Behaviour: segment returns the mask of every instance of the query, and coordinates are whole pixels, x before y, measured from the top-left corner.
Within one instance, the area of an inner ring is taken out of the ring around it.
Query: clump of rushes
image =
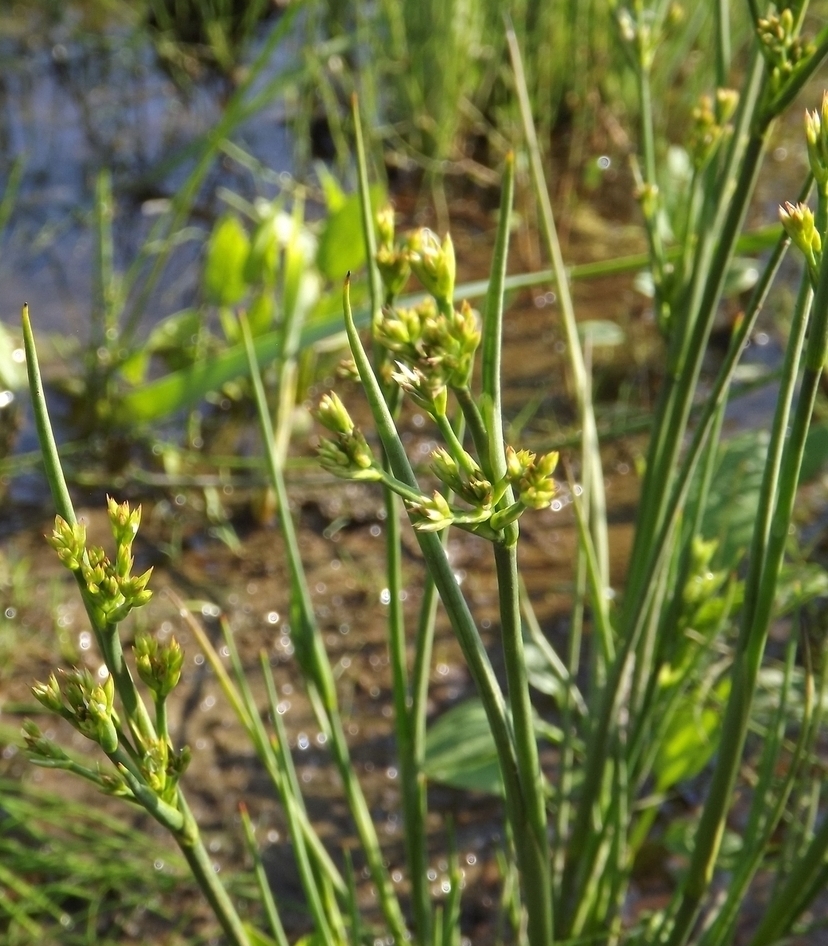
[[[138,677],[150,691],[154,712],[149,711],[124,654],[118,626],[134,611],[146,605],[153,595],[148,586],[153,569],[134,576],[133,545],[141,522],[141,510],[107,497],[107,513],[116,548],[111,558],[102,547],[88,544],[85,526],[78,522],[66,486],[46,406],[28,310],[23,308],[23,333],[34,413],[48,480],[57,511],[54,530],[47,540],[76,580],[104,666],[97,676],[84,667],[54,671],[46,682],[37,682],[31,692],[44,708],[59,716],[98,747],[113,767],[83,765],[44,734],[34,721],[25,721],[23,733],[29,757],[36,765],[65,769],[94,784],[101,792],[126,798],[142,806],[173,835],[232,946],[250,946],[251,939],[217,874],[179,783],[191,759],[188,746],[175,747],[168,726],[166,701],[182,675],[183,651],[174,637],[163,641],[144,633],[137,636],[133,648]]]
[[[385,306],[376,306],[372,320],[373,365],[355,330],[346,281],[344,304],[346,327],[352,355],[382,445],[383,463],[370,466],[373,474],[403,500],[433,580],[470,667],[494,737],[504,781],[506,813],[520,871],[529,943],[539,946],[553,940],[550,860],[544,788],[538,757],[521,630],[517,560],[518,519],[527,510],[549,507],[557,488],[553,475],[559,456],[554,452],[539,455],[504,445],[500,409],[500,358],[502,302],[515,165],[511,155],[507,162],[492,280],[482,319],[467,303],[455,305],[455,261],[452,241],[423,228],[394,245],[394,227],[387,210],[375,224],[381,240],[375,259],[384,285]],[[455,526],[491,541],[494,551],[507,688],[505,694],[496,682],[476,626],[459,592],[442,544],[434,534]],[[405,396],[432,418],[443,443],[432,452],[430,470],[441,486],[433,492],[422,488],[406,456],[394,419]],[[406,260],[429,296],[413,308],[395,304],[401,281],[382,261],[392,257]],[[417,773],[417,732],[424,729],[424,702],[418,698],[407,726],[397,727],[402,766]],[[342,417],[339,400],[328,394],[320,406],[319,419],[340,438],[355,436],[351,421]],[[427,941],[431,909],[427,902],[416,906],[427,892],[416,866],[412,875],[417,933]],[[407,799],[405,816],[408,848],[417,855],[419,811],[425,799]],[[404,720],[408,719],[405,672],[399,671],[394,693]],[[353,479],[362,475],[355,463],[325,463],[334,472]],[[475,393],[472,384],[476,352],[483,346],[480,391]],[[323,462],[343,445],[329,440],[319,447]],[[395,662],[404,667],[404,637],[398,637]],[[418,695],[423,685],[414,681],[410,692]],[[372,289],[375,305],[381,289]]]
[[[322,397],[316,415],[321,424],[337,436],[321,440],[318,451],[323,468],[345,479],[381,481],[404,499],[414,528],[436,533],[454,525],[497,541],[505,540],[503,530],[526,510],[549,507],[558,487],[553,477],[559,456],[555,451],[538,457],[528,451],[506,447],[506,462],[500,476],[493,476],[481,409],[470,393],[475,356],[481,341],[480,318],[465,300],[457,309],[453,299],[455,264],[453,245],[449,234],[441,241],[431,230],[419,229],[400,245],[394,245],[393,212],[387,207],[377,215],[378,250],[376,258],[388,302],[373,327],[373,341],[395,362],[389,380],[435,421],[445,442],[432,453],[430,468],[445,489],[441,492],[417,494],[378,465],[364,435],[357,429],[336,392]],[[406,260],[430,296],[412,308],[397,307],[392,303],[404,282],[381,261],[389,259]],[[454,393],[469,425],[479,457],[475,458],[462,444],[448,418],[450,392]],[[462,507],[446,498],[452,495],[468,506]]]
[[[75,574],[104,657],[107,673],[97,681],[87,668],[76,668],[51,674],[48,682],[34,684],[33,694],[44,707],[60,716],[91,741],[96,742],[115,765],[116,775],[80,772],[93,780],[103,791],[125,795],[151,808],[161,801],[162,822],[182,828],[185,820],[178,806],[177,785],[190,760],[189,748],[174,750],[168,730],[165,701],[179,681],[184,653],[174,637],[163,643],[147,634],[138,634],[133,648],[139,677],[152,693],[156,716],[152,722],[122,656],[117,627],[135,609],[146,605],[153,594],[147,586],[153,569],[133,577],[132,547],[140,524],[141,510],[108,498],[108,515],[117,550],[112,561],[102,547],[87,545],[85,526],[57,515],[53,534],[46,538],[66,567]],[[35,763],[78,770],[77,766],[65,764],[69,757],[54,754],[33,723],[28,725],[25,733],[30,755]],[[120,685],[126,728],[115,709],[116,679]]]

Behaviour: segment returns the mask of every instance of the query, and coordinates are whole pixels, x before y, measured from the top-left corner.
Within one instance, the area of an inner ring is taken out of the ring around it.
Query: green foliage
[[[232,215],[227,215],[218,219],[208,243],[204,271],[204,293],[209,304],[220,306],[231,306],[239,303],[246,293],[247,288],[248,258],[250,254],[251,244],[246,232],[236,217]]]
[[[143,910],[161,917],[169,914],[175,893],[176,909],[180,911],[187,884],[185,877],[186,865],[173,849],[163,849],[155,837],[85,804],[5,778],[0,783],[0,933],[8,946],[33,946],[37,943],[52,941],[71,946],[108,946],[123,941],[126,929]],[[147,869],[151,863],[163,864],[162,869]]]
[[[459,296],[453,240],[422,229],[400,239],[389,211],[380,212],[376,235],[361,124],[355,113],[359,196],[347,198],[329,176],[321,175],[330,216],[316,231],[306,223],[303,200],[238,207],[250,220],[223,216],[208,242],[204,276],[205,310],[178,314],[156,334],[156,355],[188,336],[187,365],[123,398],[122,409],[157,418],[237,374],[248,373],[288,564],[291,637],[298,671],[336,768],[377,902],[370,918],[362,917],[349,858],[343,875],[307,814],[268,656],[261,657],[267,713],[242,664],[229,623],[221,618],[226,662],[186,608],[180,608],[281,801],[312,930],[305,942],[338,946],[381,935],[429,946],[457,942],[461,883],[451,843],[442,899],[429,888],[427,778],[502,797],[509,861],[504,901],[515,939],[533,946],[608,938],[657,946],[723,946],[732,942],[741,909],[760,873],[779,871],[750,946],[767,946],[789,935],[824,885],[828,822],[818,820],[818,783],[812,774],[823,711],[827,664],[821,633],[802,635],[802,669],[796,667],[801,611],[828,587],[823,569],[786,566],[798,553],[790,528],[814,407],[828,354],[828,172],[828,106],[810,114],[805,125],[818,208],[806,206],[807,189],[781,212],[784,231],[761,271],[734,256],[773,123],[828,54],[828,27],[810,42],[790,9],[756,22],[753,50],[738,95],[725,86],[732,71],[727,4],[716,4],[715,61],[704,75],[714,91],[697,101],[682,148],[658,148],[653,71],[678,29],[667,6],[615,10],[618,46],[639,105],[641,154],[633,169],[650,255],[649,283],[666,366],[644,458],[640,506],[623,590],[610,587],[610,533],[589,361],[581,346],[621,342],[602,321],[579,328],[548,192],[516,30],[507,31],[544,244],[550,257],[581,440],[578,481],[570,490],[578,537],[572,613],[565,657],[545,639],[522,596],[518,569],[521,520],[554,501],[558,452],[545,444],[537,452],[505,443],[500,372],[515,157],[505,161],[498,231],[480,317]],[[247,820],[242,821],[257,874],[260,914],[246,922],[213,869],[186,799],[187,747],[173,745],[165,704],[184,666],[178,646],[138,634],[133,647],[140,688],[123,653],[119,623],[149,599],[149,573],[133,576],[131,549],[138,523],[135,511],[109,501],[115,553],[90,545],[74,515],[46,407],[31,329],[24,315],[24,334],[36,423],[58,517],[51,544],[77,581],[108,678],[99,680],[82,668],[54,674],[33,688],[37,699],[98,748],[112,765],[97,770],[75,759],[31,722],[24,727],[29,753],[39,765],[60,768],[143,807],[176,841],[232,945],[288,941]],[[366,262],[368,346],[361,339],[347,279],[342,307],[352,366],[370,408],[376,438],[362,431],[335,391],[321,398],[319,458],[331,473],[383,487],[389,658],[408,889],[401,899],[345,735],[336,678],[313,605],[284,476],[301,347],[333,329],[330,282],[356,260]],[[460,87],[463,45],[481,39],[486,8],[377,5],[400,56],[409,37],[423,39],[405,91],[435,123],[421,128],[418,147],[439,156],[455,137],[445,98]],[[724,414],[738,362],[790,242],[805,260],[771,429],[723,443]],[[442,534],[456,527],[486,541],[495,567],[500,675],[450,561]],[[477,695],[426,726],[437,596],[465,659]],[[654,842],[687,854],[671,903],[638,928],[627,926],[635,860]],[[722,297],[753,289],[714,378],[702,391],[699,376]],[[403,609],[403,509],[428,572],[415,632]],[[399,419],[406,399],[427,416],[439,441],[425,474],[408,457]],[[699,814],[661,826],[657,802],[706,769]],[[772,624],[792,612],[783,668],[766,652]],[[739,797],[745,797],[747,828],[739,840],[725,828]],[[107,185],[99,182],[100,256],[106,260]],[[538,736],[556,743],[554,777],[545,777]],[[428,294],[414,303],[399,297],[410,270]],[[436,71],[440,43],[458,56],[444,76]],[[102,262],[101,297],[115,299],[116,280]],[[267,393],[260,366],[273,360],[278,387]],[[519,29],[540,22],[542,10],[529,6]],[[201,317],[214,308],[223,339]],[[723,871],[729,874],[725,896],[717,893]]]

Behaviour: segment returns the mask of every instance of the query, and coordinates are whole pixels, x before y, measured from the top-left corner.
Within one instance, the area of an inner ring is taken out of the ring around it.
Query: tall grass
[[[425,743],[428,679],[438,595],[476,687],[499,768],[510,860],[503,871],[512,941],[533,946],[578,942],[721,946],[732,942],[758,873],[776,868],[777,837],[787,833],[783,871],[747,941],[753,946],[775,943],[793,931],[824,883],[828,825],[812,817],[800,826],[790,813],[820,807],[809,764],[815,757],[824,655],[792,629],[773,705],[759,705],[759,685],[784,562],[804,447],[828,348],[828,98],[805,122],[811,174],[818,210],[789,203],[781,215],[785,231],[766,263],[710,389],[700,391],[701,365],[773,123],[813,75],[828,51],[828,28],[809,43],[800,37],[804,6],[756,20],[754,47],[738,93],[720,86],[732,73],[726,3],[719,4],[711,76],[716,90],[693,114],[687,149],[693,175],[680,198],[664,193],[650,80],[668,21],[666,4],[617,11],[619,41],[629,60],[641,116],[639,197],[648,235],[656,320],[664,337],[666,369],[650,435],[628,575],[621,594],[610,588],[608,524],[588,361],[582,352],[515,30],[507,32],[531,168],[570,358],[570,383],[583,430],[578,483],[567,465],[580,540],[570,641],[565,657],[545,646],[558,683],[557,730],[538,722],[527,667],[525,635],[535,626],[520,583],[520,518],[549,506],[557,492],[555,451],[538,455],[505,442],[501,392],[502,330],[515,166],[513,154],[505,159],[497,236],[481,319],[457,300],[452,239],[421,230],[400,240],[388,210],[373,221],[359,115],[354,110],[361,213],[369,263],[369,344],[360,337],[346,278],[342,302],[353,375],[368,403],[379,444],[357,427],[337,393],[325,395],[316,413],[326,432],[318,450],[325,469],[384,489],[389,617],[387,633],[411,899],[405,903],[392,881],[362,786],[353,769],[335,679],[311,601],[284,477],[285,410],[272,416],[260,375],[255,341],[244,315],[239,323],[290,573],[291,633],[299,671],[339,775],[382,919],[362,916],[350,859],[331,855],[308,816],[278,706],[279,696],[266,653],[261,656],[268,710],[257,707],[228,622],[222,622],[229,669],[187,609],[180,613],[196,636],[284,807],[316,943],[356,945],[372,934],[444,946],[459,942],[460,872],[450,865],[442,898],[432,897],[427,882]],[[242,917],[214,872],[186,799],[187,748],[174,746],[165,706],[182,668],[178,645],[141,635],[129,660],[123,652],[118,627],[131,610],[148,603],[150,575],[132,576],[131,548],[141,515],[122,504],[108,503],[117,554],[90,547],[73,511],[48,419],[28,313],[23,324],[31,390],[47,474],[59,516],[50,544],[75,575],[109,676],[100,681],[77,669],[35,686],[36,697],[99,747],[114,767],[98,771],[71,758],[29,723],[26,734],[33,761],[66,769],[144,807],[174,837],[232,944],[290,941],[258,858],[251,824],[243,822],[260,886],[261,918]],[[719,542],[708,530],[726,404],[741,355],[791,241],[805,259],[762,476],[752,537],[740,578],[735,563],[717,560]],[[710,764],[703,802],[671,903],[645,916],[627,915],[636,859],[653,831],[662,799]],[[446,551],[444,537],[454,527],[491,546],[505,681],[500,680]],[[716,893],[728,816],[737,800],[750,727],[761,725],[766,736],[749,796],[748,823],[725,896]],[[401,507],[406,510],[428,573],[418,621],[408,628],[401,607]],[[414,471],[397,427],[406,399],[430,417],[442,446],[433,453],[428,481]],[[294,309],[277,353],[276,372],[289,385],[303,313]],[[412,271],[426,294],[413,306],[398,299]],[[539,738],[557,741],[557,765],[541,769]]]

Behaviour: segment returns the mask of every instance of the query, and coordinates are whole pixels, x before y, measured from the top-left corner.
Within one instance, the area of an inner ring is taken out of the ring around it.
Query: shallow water
[[[42,329],[73,335],[84,342],[88,334],[95,268],[92,217],[96,176],[103,167],[112,171],[116,208],[114,231],[116,268],[123,268],[135,258],[157,213],[184,182],[195,161],[185,150],[217,124],[228,88],[217,79],[196,85],[183,94],[160,66],[145,32],[121,27],[99,32],[80,31],[68,18],[44,34],[25,28],[18,35],[0,34],[0,181],[7,175],[16,158],[26,161],[22,186],[5,234],[1,234],[0,273],[6,304],[0,318],[16,326],[20,304],[26,300]],[[275,101],[237,131],[235,141],[256,158],[281,171],[292,172],[292,143],[285,125],[283,104]],[[149,320],[174,311],[194,291],[196,271],[192,264],[200,248],[197,244],[180,251],[149,307]],[[206,230],[218,207],[215,190],[221,185],[251,197],[251,175],[219,158],[196,206],[195,224]],[[283,69],[294,53],[287,45],[275,53],[268,71]]]

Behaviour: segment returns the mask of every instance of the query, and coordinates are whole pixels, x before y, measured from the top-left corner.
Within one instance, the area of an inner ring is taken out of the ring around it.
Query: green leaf
[[[728,270],[723,291],[723,298],[729,298],[747,292],[753,288],[759,277],[759,270],[755,260],[743,257],[733,259]]]
[[[752,538],[769,439],[766,431],[750,431],[721,445],[717,465],[701,530],[705,539],[718,539],[719,545],[713,564],[716,569],[735,567],[749,546]]]
[[[239,302],[248,290],[244,273],[250,250],[250,240],[238,219],[230,214],[218,219],[208,244],[204,273],[204,291],[208,302],[218,306],[232,306]]]
[[[482,702],[475,697],[456,706],[442,715],[428,731],[426,739],[424,771],[428,778],[457,788],[474,790],[502,796],[504,792],[497,757],[497,751]]]
[[[244,925],[245,931],[252,946],[278,946],[277,941],[245,921]]]
[[[828,459],[828,423],[813,423],[808,432],[800,475],[800,482],[807,482],[815,478],[824,468]]]
[[[266,290],[255,297],[247,314],[248,321],[253,337],[262,335],[272,327],[275,314],[275,301],[272,291]]]
[[[616,323],[608,320],[586,320],[578,323],[578,332],[583,341],[589,341],[593,347],[611,347],[623,344],[626,339],[626,334]]]
[[[347,200],[347,196],[338,181],[325,165],[321,162],[316,162],[315,167],[324,195],[327,208],[329,215],[333,214],[340,210]]]
[[[365,262],[365,246],[358,193],[348,196],[338,210],[331,213],[324,225],[320,238],[316,261],[318,269],[327,280],[340,284],[347,272],[359,269]],[[385,191],[381,186],[375,185],[370,188],[371,211],[375,212],[385,198]]]
[[[703,696],[695,689],[683,696],[664,734],[653,768],[657,790],[662,792],[680,782],[693,777],[701,771],[710,759],[719,741],[722,714],[719,708],[702,705]],[[717,689],[719,698],[725,699],[730,681],[723,681]]]
[[[253,234],[248,254],[243,267],[243,278],[247,284],[271,286],[275,284],[278,267],[279,251],[279,242],[276,224],[273,216],[269,216],[264,220],[260,222]]]

